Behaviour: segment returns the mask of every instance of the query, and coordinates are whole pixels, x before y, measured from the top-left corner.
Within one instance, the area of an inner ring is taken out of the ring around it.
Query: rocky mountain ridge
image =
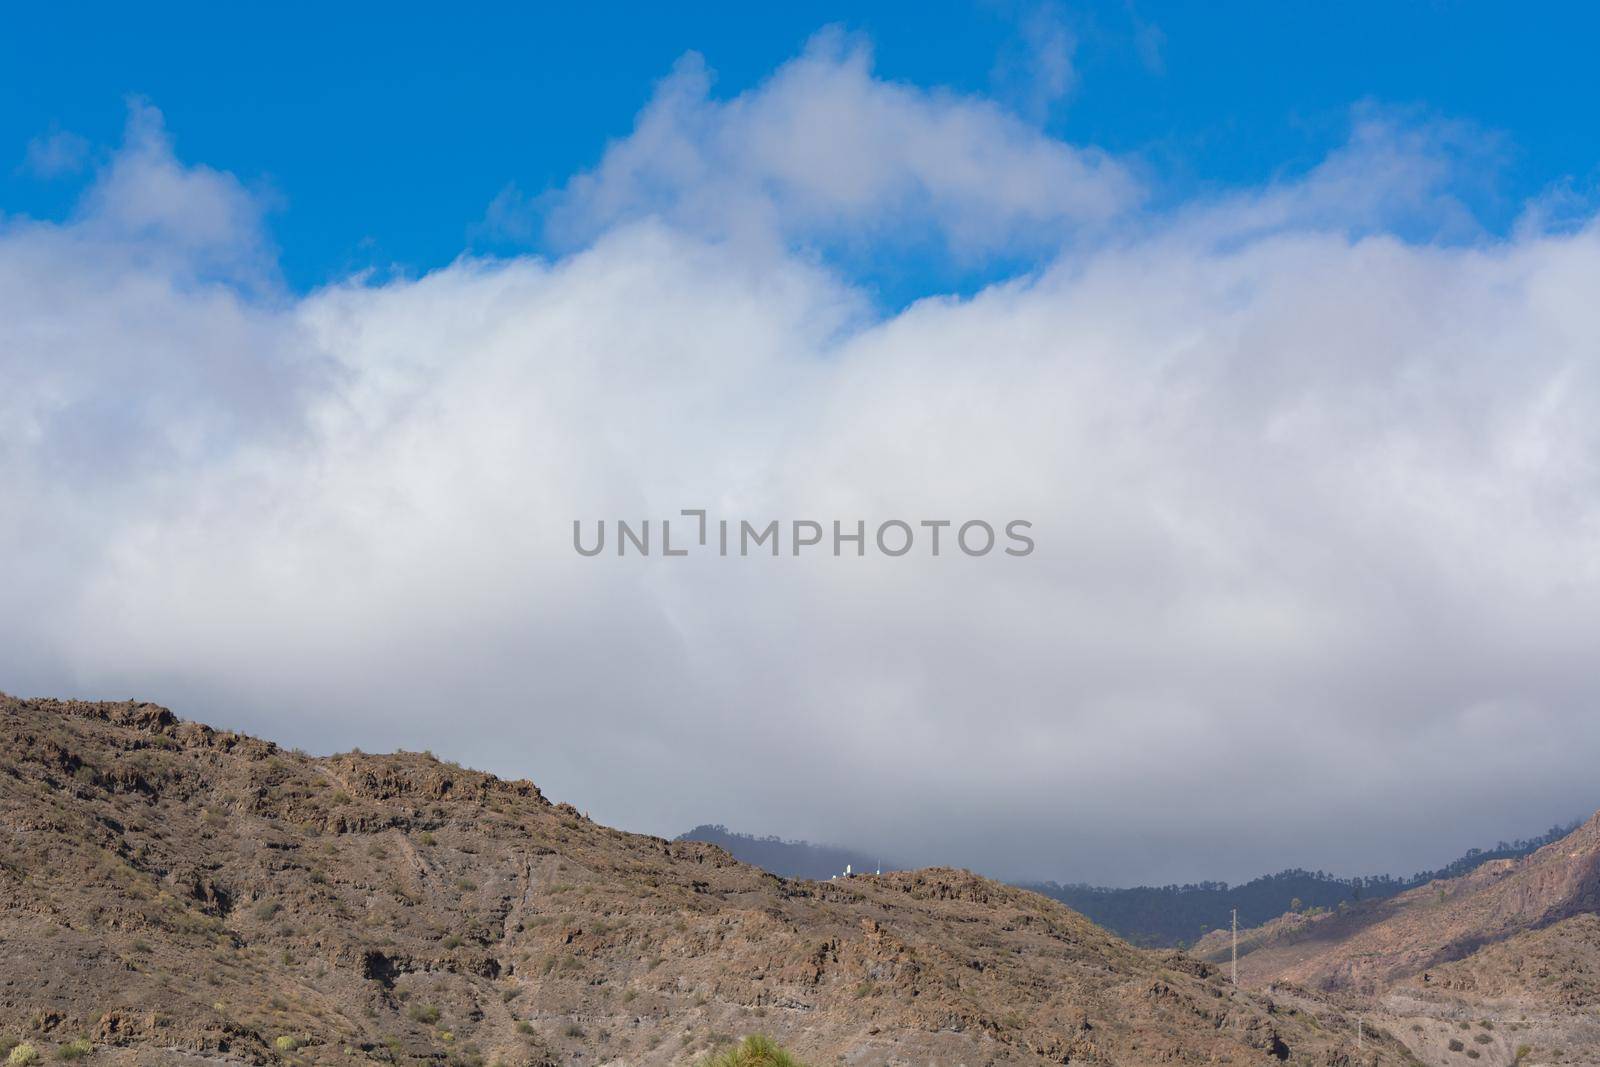
[[[821,883],[780,879],[734,860],[719,848],[610,830],[543,796],[531,782],[500,780],[417,754],[309,756],[177,718],[159,706],[0,699],[0,1032],[51,1051],[85,1039],[100,1063],[690,1064],[745,1033],[766,1032],[814,1064],[1281,1063],[1382,1065],[1412,1062],[1397,1039],[1369,1032],[1357,1050],[1352,1017],[1327,999],[1234,990],[1209,965],[1181,954],[1138,950],[1055,902],[960,871],[934,869]]]

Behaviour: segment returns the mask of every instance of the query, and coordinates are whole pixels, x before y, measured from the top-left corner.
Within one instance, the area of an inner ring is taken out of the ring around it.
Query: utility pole
[[[1358,1051],[1364,1047],[1364,1036],[1363,1029],[1364,1017],[1358,1015],[1357,1025]]]
[[[1231,978],[1232,983],[1236,988],[1238,984],[1237,974],[1238,942],[1237,910],[1235,907],[1232,911],[1232,945]]]

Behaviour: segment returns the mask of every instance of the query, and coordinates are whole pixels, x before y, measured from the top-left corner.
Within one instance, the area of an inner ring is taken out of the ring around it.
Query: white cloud
[[[260,202],[230,176],[201,167],[185,167],[175,160],[158,111],[133,101],[124,141],[65,224],[9,219],[0,233],[0,366],[7,388],[0,393],[0,449],[10,474],[35,474],[48,485],[118,490],[136,466],[172,476],[226,459],[240,446],[257,444],[298,420],[305,388],[322,362],[300,334],[276,284],[277,268],[261,220]]]
[[[1214,240],[1230,244],[1276,231],[1320,230],[1353,234],[1398,233],[1407,237],[1456,242],[1481,238],[1481,228],[1466,202],[1467,194],[1492,197],[1502,149],[1497,137],[1462,122],[1426,118],[1417,113],[1383,108],[1367,101],[1353,108],[1349,139],[1307,173],[1287,175],[1263,188],[1237,191],[1179,208],[1176,225],[1197,238],[1209,233]]]
[[[710,97],[710,76],[698,56],[686,57],[660,86],[629,137],[611,145],[595,170],[572,180],[551,205],[555,231],[578,241],[619,223],[654,216],[688,230],[720,237],[780,236],[859,245],[892,244],[910,234],[937,234],[958,256],[980,256],[1025,245],[1054,245],[1075,232],[1103,226],[1136,203],[1140,189],[1125,168],[1099,151],[1064,145],[986,100],[937,92],[876,79],[867,45],[830,30],[812,39],[805,52],[757,88],[725,102]]]
[[[681,72],[575,196],[597,238],[559,259],[464,260],[414,281],[340,283],[299,299],[277,291],[256,201],[230,176],[176,162],[154,112],[136,108],[127,141],[71,221],[0,230],[0,589],[0,675],[7,689],[165,699],[184,713],[306,744],[424,747],[536,781],[614,823],[666,833],[709,819],[1010,872],[1105,880],[1234,877],[1286,864],[1371,870],[1444,860],[1455,846],[1527,832],[1588,805],[1599,726],[1590,637],[1600,622],[1600,417],[1591,280],[1600,266],[1596,226],[1455,245],[1409,243],[1387,234],[1384,189],[1413,189],[1414,215],[1457,217],[1420,132],[1367,135],[1306,178],[1126,226],[1031,277],[879,317],[851,281],[780,242],[727,240],[706,198],[749,207],[795,246],[892,205],[909,183],[939,186],[922,226],[1048,216],[1047,179],[984,182],[971,145],[1010,146],[1020,169],[1076,171],[1076,150],[1021,136],[1000,110],[872,81],[859,52],[811,52],[752,95],[715,105]],[[668,517],[696,505],[733,518],[1029,518],[1040,548],[1029,558],[579,559],[570,548],[571,519]],[[844,130],[844,171],[812,170],[801,134],[834,118]]]
[[[186,272],[190,278],[223,280],[250,287],[271,286],[278,280],[274,252],[262,224],[264,209],[263,194],[249,192],[234,178],[201,165],[185,166],[177,162],[160,112],[136,97],[129,101],[129,116],[122,145],[85,197],[71,235],[140,255],[158,255],[162,272]]]
[[[476,232],[496,240],[506,240],[525,244],[535,241],[538,236],[539,223],[537,202],[524,194],[515,182],[504,185],[490,203]]]
[[[1077,76],[1073,61],[1078,41],[1060,5],[1051,2],[1026,5],[1017,15],[1017,41],[1003,52],[993,72],[999,93],[1017,100],[1023,113],[1038,123],[1046,120],[1053,109],[1068,97],[1076,85]]]
[[[24,159],[22,169],[40,178],[52,178],[79,172],[88,161],[91,147],[87,139],[70,131],[54,129],[49,133],[41,135],[29,143]]]

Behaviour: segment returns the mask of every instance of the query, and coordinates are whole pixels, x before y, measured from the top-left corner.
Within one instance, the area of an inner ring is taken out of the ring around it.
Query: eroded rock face
[[[598,826],[569,805],[551,805],[530,782],[507,782],[414,754],[306,757],[258,740],[181,721],[156,705],[0,700],[0,1026],[49,1047],[82,1033],[101,1045],[99,1062],[306,1062],[691,1063],[721,1040],[763,1031],[817,1063],[1357,1063],[1315,997],[1286,1005],[1234,990],[1196,959],[1138,951],[1057,903],[959,871],[934,869],[824,883],[779,880],[700,842],[673,843]],[[1404,1063],[1398,1043],[1369,1035],[1362,1063]]]

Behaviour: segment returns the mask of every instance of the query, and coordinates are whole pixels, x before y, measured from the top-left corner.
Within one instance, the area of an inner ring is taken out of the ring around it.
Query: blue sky
[[[88,178],[87,171],[42,177],[21,166],[30,141],[58,130],[81,136],[102,152],[119,141],[127,94],[140,94],[164,113],[180,154],[276,191],[271,226],[287,280],[299,291],[367,267],[414,274],[448,263],[465,248],[502,253],[539,247],[539,236],[512,242],[483,232],[484,209],[509,182],[534,195],[595,164],[608,139],[626,136],[654,86],[688,50],[699,51],[716,75],[713,93],[726,98],[757,85],[823,26],[835,23],[872,41],[878,77],[997,98],[1071,143],[1090,143],[1145,165],[1154,204],[1181,201],[1208,190],[1251,185],[1309,168],[1349,135],[1351,107],[1365,100],[1430,118],[1469,122],[1496,146],[1492,181],[1470,183],[1465,197],[1491,232],[1509,225],[1525,199],[1558,182],[1591,191],[1600,154],[1600,74],[1591,54],[1600,18],[1590,4],[1519,6],[1486,3],[1160,4],[1113,2],[1040,7],[1000,3],[724,5],[506,5],[452,18],[422,5],[164,5],[159,13],[119,6],[26,5],[9,12],[0,50],[0,181],[0,211],[43,218],[61,218]],[[1042,13],[1071,36],[1071,87],[1046,108],[1029,97],[1028,26]],[[894,296],[964,284],[958,273],[895,260],[877,281]]]

